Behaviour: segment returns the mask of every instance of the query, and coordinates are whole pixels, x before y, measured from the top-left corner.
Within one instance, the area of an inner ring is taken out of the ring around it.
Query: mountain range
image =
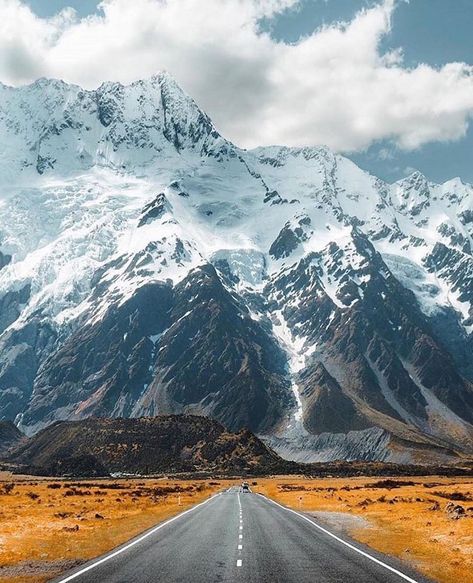
[[[43,79],[19,89],[0,85],[0,419],[9,420],[30,435],[59,420],[76,420],[91,417],[135,417],[189,413],[211,417],[234,431],[249,428],[285,458],[298,461],[371,460],[416,463],[444,462],[473,454],[473,187],[458,178],[436,185],[418,172],[390,185],[325,147],[292,148],[277,146],[243,150],[221,136],[210,119],[166,72],[128,86],[108,82],[92,92],[60,81]]]

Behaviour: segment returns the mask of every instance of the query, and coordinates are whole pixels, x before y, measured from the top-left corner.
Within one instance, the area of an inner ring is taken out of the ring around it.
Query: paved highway
[[[232,488],[157,526],[108,554],[60,577],[57,582],[94,583],[226,583],[234,582],[269,583],[400,583],[407,581],[411,583],[429,583],[425,579],[397,561],[379,554],[345,538],[341,538],[319,525],[309,516],[289,509],[257,494],[239,493],[237,488]]]

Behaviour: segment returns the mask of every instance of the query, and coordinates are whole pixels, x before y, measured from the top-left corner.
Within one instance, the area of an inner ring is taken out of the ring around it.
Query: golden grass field
[[[227,482],[219,480],[211,481],[193,480],[189,481],[150,479],[108,480],[95,479],[78,481],[15,479],[14,481],[0,478],[0,583],[42,583],[79,564],[111,549],[161,521],[186,509],[226,486]]]
[[[237,481],[223,480],[132,479],[124,480],[41,480],[0,475],[0,583],[42,583],[62,572],[109,550],[159,522],[185,509]],[[334,478],[314,479],[295,477],[276,477],[255,480],[255,489],[290,507],[314,513],[320,523],[324,523],[335,532],[341,532],[380,551],[400,557],[433,579],[443,583],[473,583],[473,478],[393,478],[388,481],[382,478]],[[455,520],[444,510],[448,503],[461,505],[465,510],[465,515]]]
[[[315,512],[319,522],[328,525],[331,530],[345,533],[357,540],[387,554],[394,555],[408,562],[419,571],[441,583],[473,583],[473,478],[440,478],[436,477],[392,478],[387,482],[382,478],[366,478],[302,479],[286,478],[259,479],[256,490],[292,508]],[[447,513],[445,509],[448,503],[462,506],[466,512],[459,519],[453,518],[454,512]],[[339,513],[348,513],[354,519],[340,520]]]

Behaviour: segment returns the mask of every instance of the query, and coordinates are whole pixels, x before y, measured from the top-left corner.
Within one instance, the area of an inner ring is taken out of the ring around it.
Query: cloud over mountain
[[[429,142],[455,140],[464,136],[473,111],[473,68],[465,63],[450,63],[438,69],[423,64],[409,69],[402,62],[402,49],[384,54],[380,43],[390,30],[395,1],[387,0],[357,14],[351,22],[330,24],[293,44],[276,41],[260,27],[261,18],[270,18],[283,11],[297,9],[300,0],[137,0],[103,0],[99,14],[80,19],[72,9],[66,9],[52,19],[41,19],[19,0],[0,0],[0,79],[7,84],[23,84],[41,76],[56,77],[91,88],[106,80],[130,81],[149,76],[159,70],[168,69],[183,87],[208,111],[221,131],[239,145],[247,147],[277,143],[292,145],[325,144],[339,151],[359,151],[379,139],[392,138],[401,148],[412,149]]]

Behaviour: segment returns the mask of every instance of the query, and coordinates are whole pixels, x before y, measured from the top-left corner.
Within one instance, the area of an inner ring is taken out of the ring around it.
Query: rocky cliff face
[[[127,86],[107,84],[92,92],[47,79],[17,90],[0,85],[0,146],[5,153],[0,164],[0,418],[12,420],[30,434],[59,419],[80,419],[94,415],[131,417],[173,413],[195,413],[213,417],[234,430],[248,428],[259,433],[288,456],[299,459],[376,459],[388,461],[426,461],[430,455],[445,460],[455,451],[467,455],[473,451],[473,188],[456,179],[437,186],[418,173],[390,186],[325,148],[264,148],[242,151],[219,135],[207,115],[165,74]]]
[[[0,455],[5,455],[13,448],[19,445],[22,441],[25,436],[11,421],[0,421]]]

